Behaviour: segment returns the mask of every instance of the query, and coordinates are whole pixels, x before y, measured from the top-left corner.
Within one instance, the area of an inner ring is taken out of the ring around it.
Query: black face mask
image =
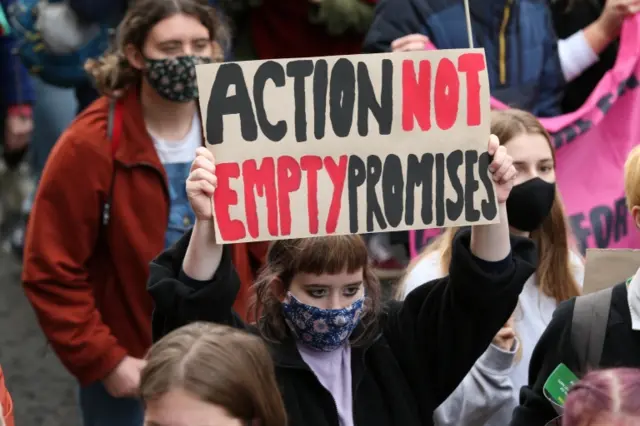
[[[513,187],[507,200],[507,213],[510,226],[522,231],[529,232],[533,231],[538,228],[549,214],[555,198],[555,183],[549,183],[539,178],[534,178]]]

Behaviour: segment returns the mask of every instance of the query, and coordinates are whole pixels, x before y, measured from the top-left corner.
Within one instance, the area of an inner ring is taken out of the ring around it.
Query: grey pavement
[[[74,380],[65,370],[47,345],[33,312],[20,286],[20,266],[11,256],[0,251],[0,363],[5,374],[8,388],[14,400],[16,426],[80,426],[80,420],[76,400],[76,386]]]

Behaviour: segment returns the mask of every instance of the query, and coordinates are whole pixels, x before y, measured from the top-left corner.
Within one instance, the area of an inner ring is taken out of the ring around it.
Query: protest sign
[[[196,69],[207,146],[216,156],[218,185],[213,200],[217,240],[226,243],[253,241],[492,223],[498,222],[496,193],[488,171],[490,157],[486,151],[489,137],[489,88],[484,53],[479,48],[393,54],[360,55],[200,65]]]
[[[583,254],[587,248],[640,248],[640,235],[627,209],[624,196],[623,167],[627,155],[640,141],[640,61],[640,14],[626,20],[623,27],[617,60],[613,69],[606,73],[584,105],[575,112],[557,117],[539,119],[551,135],[556,149],[556,172],[557,182],[578,248]],[[420,252],[427,242],[440,232],[434,229],[410,233],[410,246],[412,257]],[[492,108],[507,108],[504,104],[491,97]]]

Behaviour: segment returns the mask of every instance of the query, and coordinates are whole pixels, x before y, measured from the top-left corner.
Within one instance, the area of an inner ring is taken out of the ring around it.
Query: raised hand
[[[500,145],[498,138],[494,135],[491,135],[489,140],[488,149],[488,153],[494,157],[489,167],[492,177],[496,185],[497,198],[499,203],[505,203],[508,197],[510,192],[514,185],[514,181],[517,174],[515,167],[513,165],[513,161],[512,157],[508,155],[505,147]]]
[[[212,197],[217,185],[217,179],[215,175],[215,159],[212,153],[204,147],[199,147],[196,151],[196,157],[191,167],[190,173],[186,183],[186,191],[192,208],[197,219],[201,221],[209,221],[213,219]]]

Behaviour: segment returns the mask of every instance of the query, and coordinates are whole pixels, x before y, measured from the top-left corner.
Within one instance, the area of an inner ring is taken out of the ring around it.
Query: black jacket
[[[529,378],[529,383],[533,385],[523,387],[520,396],[520,406],[515,409],[511,426],[541,426],[558,416],[543,394],[543,386],[549,376],[560,363],[564,363],[569,369],[576,372],[580,370],[577,354],[571,343],[571,334],[573,311],[576,299],[572,299],[559,305],[550,323],[536,346],[530,363]],[[611,306],[600,367],[604,368],[619,367],[640,368],[640,331],[633,331],[631,327],[631,317],[628,302],[626,284],[617,284],[613,291]]]
[[[526,110],[540,117],[551,117],[561,114],[560,103],[565,82],[557,50],[557,42],[549,9],[546,0],[469,0],[474,47],[484,48],[485,52],[491,95],[509,106]],[[438,49],[456,49],[469,47],[463,0],[381,0],[377,3],[374,20],[364,41],[364,53],[390,52],[390,45],[395,39],[414,33],[425,34]]]
[[[473,257],[469,249],[470,232],[463,232],[456,237],[453,248],[450,275],[417,288],[403,302],[389,302],[379,320],[380,335],[366,347],[352,347],[352,363],[354,410],[354,423],[359,426],[408,426],[431,425],[433,412],[459,384],[514,310],[524,284],[534,271],[535,247],[529,240],[513,239],[513,253],[502,265],[501,272],[488,272],[487,264]],[[176,246],[162,254],[151,264],[149,290],[156,303],[153,323],[154,340],[182,325],[199,320],[244,326],[231,309],[239,284],[228,252],[224,253],[220,267],[211,282],[196,282],[187,278],[180,270],[189,237],[188,233]],[[302,359],[293,340],[289,339],[280,344],[270,344],[276,368],[276,372],[291,426],[338,426],[338,418],[333,398]]]
[[[549,1],[554,24],[558,38],[563,39],[568,37],[597,20],[604,8],[605,0],[582,0],[578,1],[562,0]],[[562,103],[563,113],[573,112],[582,106],[607,71],[613,67],[616,59],[619,47],[619,38],[608,46],[600,55],[600,60],[594,64],[566,86]],[[571,2],[571,8],[567,8]]]

